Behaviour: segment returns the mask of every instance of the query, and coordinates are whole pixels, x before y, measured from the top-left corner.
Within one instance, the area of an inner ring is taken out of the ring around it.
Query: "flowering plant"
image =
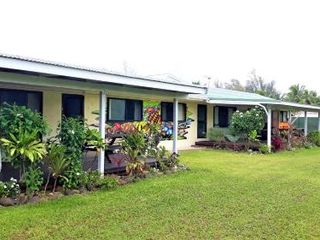
[[[258,107],[256,107],[251,109],[244,112],[236,111],[232,116],[230,129],[235,135],[239,135],[243,136],[248,137],[248,134],[253,132],[256,131],[257,133],[263,129],[265,124],[264,125],[265,119],[265,113]]]
[[[12,178],[7,182],[1,182],[0,180],[0,198],[3,197],[9,197],[16,198],[20,193],[20,188],[19,184],[18,184],[16,179]]]

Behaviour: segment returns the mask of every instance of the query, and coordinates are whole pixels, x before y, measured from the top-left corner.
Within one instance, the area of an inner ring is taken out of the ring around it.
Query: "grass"
[[[264,156],[205,150],[188,151],[182,152],[182,161],[186,163],[191,167],[191,171],[150,179],[116,189],[112,191],[101,191],[86,195],[72,196],[57,200],[51,202],[0,209],[0,239],[313,239],[320,239],[320,149],[311,149]]]

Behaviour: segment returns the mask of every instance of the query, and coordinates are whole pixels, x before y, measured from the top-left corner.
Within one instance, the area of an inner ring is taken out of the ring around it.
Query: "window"
[[[231,120],[233,112],[237,109],[233,107],[215,107],[214,110],[214,120],[215,118],[214,126],[217,127],[225,128],[229,127]]]
[[[161,104],[161,120],[167,122],[173,121],[173,103],[163,102]],[[185,121],[186,121],[186,104],[180,103],[178,105],[178,121],[182,122]]]
[[[78,117],[83,118],[84,116],[84,96],[80,95],[72,94],[63,94],[62,97],[62,115],[66,117],[74,117],[74,118]]]
[[[109,100],[108,98],[108,121],[142,121],[143,117],[143,112],[142,108],[143,106],[143,102],[139,100],[119,99],[114,98],[110,98]]]
[[[42,94],[41,92],[31,91],[18,90],[4,89],[0,89],[0,104],[6,103],[11,104],[15,104],[21,106],[25,106],[29,108],[34,111],[40,112],[41,114],[42,110]]]
[[[198,121],[197,127],[198,125],[197,133],[197,137],[200,138],[206,138],[207,134],[207,105],[198,105],[198,111],[197,109],[198,115],[197,113],[198,119],[197,123]]]
[[[280,111],[279,121],[282,122],[288,122],[289,116],[288,117],[288,112],[286,111]]]

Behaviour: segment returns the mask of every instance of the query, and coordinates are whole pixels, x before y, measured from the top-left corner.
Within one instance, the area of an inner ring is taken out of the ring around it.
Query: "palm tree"
[[[289,91],[286,95],[284,99],[290,102],[300,103],[304,103],[305,96],[306,92],[305,92],[306,90],[304,85],[296,84],[291,86],[290,85]]]

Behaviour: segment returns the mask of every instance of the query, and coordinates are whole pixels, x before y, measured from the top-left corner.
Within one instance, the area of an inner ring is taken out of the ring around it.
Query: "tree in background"
[[[291,102],[302,103],[304,102],[305,90],[305,86],[299,84],[295,84],[295,85],[290,86],[289,91],[284,97],[285,100]]]
[[[258,75],[257,75],[255,70],[254,70],[250,73],[249,78],[249,80],[247,80],[246,85],[242,85],[240,81],[236,79],[233,79],[228,82],[223,84],[223,87],[227,89],[240,91],[244,91],[259,94],[263,96],[264,96],[276,99],[280,99],[281,97],[281,93],[275,87],[276,83],[275,81],[271,81],[269,82],[265,81],[265,79]]]
[[[292,85],[289,89],[288,93],[282,95],[280,91],[276,89],[276,83],[274,80],[270,81],[267,81],[256,73],[256,70],[252,70],[250,74],[249,73],[249,78],[246,82],[246,84],[242,84],[238,79],[232,79],[228,82],[223,82],[216,79],[213,83],[213,87],[218,88],[222,88],[239,91],[249,92],[258,94],[264,96],[279,100],[284,100],[290,102],[301,103],[299,104],[320,105],[320,95],[315,91],[306,89],[305,85],[296,84]],[[198,81],[193,83],[201,86],[201,81]],[[208,77],[210,82],[211,77]]]
[[[280,99],[282,97],[281,96],[280,92],[276,89],[275,84],[276,84],[275,81],[266,82],[261,76],[257,75],[255,70],[253,70],[250,74],[250,78],[246,83],[245,90],[248,92],[256,93],[261,95],[264,96],[276,99]]]
[[[307,90],[305,86],[304,85],[296,84],[294,85],[293,85],[289,88],[289,92],[285,95],[283,99],[287,101],[292,102],[303,104],[320,105],[320,97],[317,93],[317,92],[311,90]]]
[[[229,83],[225,83],[224,86],[227,89],[241,91],[245,91],[245,87],[243,86],[239,80],[235,79],[231,79]]]

